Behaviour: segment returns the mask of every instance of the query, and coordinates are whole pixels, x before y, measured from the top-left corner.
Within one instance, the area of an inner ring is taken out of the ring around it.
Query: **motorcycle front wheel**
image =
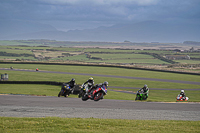
[[[90,98],[88,96],[84,94],[82,97],[82,101],[86,101]]]
[[[61,90],[58,95],[59,98],[61,95]]]

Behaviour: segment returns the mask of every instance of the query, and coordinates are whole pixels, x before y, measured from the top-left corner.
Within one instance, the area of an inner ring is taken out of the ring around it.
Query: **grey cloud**
[[[130,4],[145,5],[149,5],[154,4],[158,2],[158,0],[122,0],[124,1],[120,0],[55,0],[57,1],[53,0],[37,0],[39,1],[51,4],[61,5],[65,4],[63,5],[80,5],[84,4],[91,5],[123,5]]]
[[[77,21],[82,21],[95,22],[100,21],[109,23],[118,23],[128,21],[143,21],[148,20],[169,21],[185,20],[189,21],[190,18],[193,21],[198,21],[200,17],[200,0],[122,0],[63,0],[0,0],[0,19],[15,19],[37,21],[69,21],[73,21],[74,24]]]

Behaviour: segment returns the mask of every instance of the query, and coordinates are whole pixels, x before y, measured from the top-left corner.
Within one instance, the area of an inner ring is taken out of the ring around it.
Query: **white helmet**
[[[182,90],[180,91],[184,93],[184,90]]]

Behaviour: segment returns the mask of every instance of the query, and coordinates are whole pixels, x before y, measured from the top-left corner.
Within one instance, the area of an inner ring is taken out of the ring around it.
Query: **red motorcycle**
[[[84,89],[88,86],[83,86],[79,94],[79,98],[83,97],[82,98],[82,100],[85,101],[89,99],[96,101],[100,101],[99,100],[104,98],[104,97],[107,93],[107,86],[103,85],[101,86],[97,86],[97,87],[92,89],[89,93],[89,94],[86,93],[86,89]]]

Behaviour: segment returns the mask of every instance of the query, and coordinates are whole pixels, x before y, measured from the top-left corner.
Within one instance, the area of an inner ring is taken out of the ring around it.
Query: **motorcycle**
[[[148,97],[148,93],[144,93],[143,91],[137,91],[136,97],[135,100],[146,100]]]
[[[61,90],[58,95],[58,97],[62,96],[67,97],[72,93],[72,90],[70,86],[69,85],[69,84],[64,83],[61,88]]]
[[[104,86],[98,86],[95,88],[94,86],[89,93],[88,95],[86,92],[86,91],[88,88],[88,86],[86,85],[84,86],[82,86],[81,90],[78,97],[81,98],[82,96],[82,100],[85,101],[89,99],[96,101],[100,101],[99,100],[104,98],[105,95],[107,95],[107,90],[106,86],[102,85]]]
[[[182,95],[178,94],[178,96],[176,98],[177,101],[188,101],[190,99],[187,97],[184,98]]]
[[[78,98],[82,98],[83,101],[85,101],[89,99],[86,93],[86,90],[88,90],[88,86],[86,84],[85,86],[83,85],[82,84],[81,89],[78,95]]]

